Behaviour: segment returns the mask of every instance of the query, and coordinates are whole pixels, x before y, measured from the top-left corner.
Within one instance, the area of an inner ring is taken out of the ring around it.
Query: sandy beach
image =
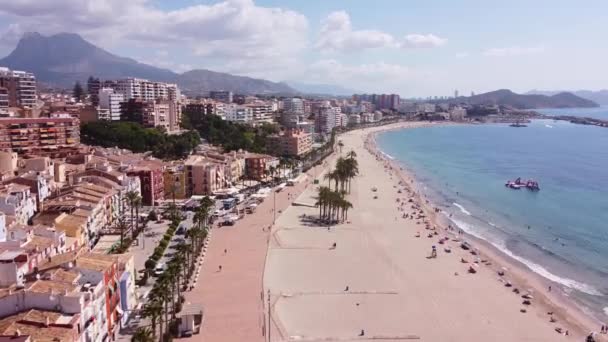
[[[349,132],[338,137],[344,143],[343,154],[355,150],[359,164],[360,175],[354,179],[348,199],[355,206],[349,213],[347,222],[329,227],[308,223],[302,216],[318,216],[318,209],[314,207],[317,186],[310,184],[296,200],[298,206],[291,205],[280,215],[272,229],[264,275],[264,293],[270,290],[271,341],[355,341],[377,339],[389,341],[409,340],[440,341],[558,341],[563,340],[582,341],[591,329],[599,330],[599,326],[575,307],[558,291],[548,293],[546,282],[482,242],[441,226],[435,221],[433,206],[416,195],[412,177],[395,163],[383,158],[374,148],[372,136],[380,130],[415,127],[429,123],[399,123],[399,124]],[[470,242],[474,247],[467,251],[460,248],[462,240]],[[437,258],[429,258],[433,246],[437,247]],[[606,342],[605,335],[597,335],[596,339]],[[335,160],[328,160],[330,167]],[[334,242],[338,248],[330,248]],[[468,273],[470,267],[476,273]]]

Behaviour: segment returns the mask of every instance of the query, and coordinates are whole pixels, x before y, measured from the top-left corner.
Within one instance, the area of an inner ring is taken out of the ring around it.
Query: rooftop
[[[93,253],[89,252],[81,255],[76,259],[76,267],[86,269],[102,272],[107,270],[115,264],[116,260],[115,256],[105,254],[97,253]]]
[[[56,326],[53,324],[70,325],[79,318],[79,315],[71,316],[67,316],[56,312],[37,310],[30,310],[28,311],[7,317],[0,320],[0,334],[5,335],[14,335],[18,333],[22,335],[29,335],[34,342],[48,342],[59,341],[64,342],[75,341],[75,334],[73,328]],[[47,327],[47,321],[49,324]]]
[[[77,286],[73,284],[60,281],[52,280],[37,280],[31,284],[27,291],[30,291],[40,293],[65,293],[65,294],[73,292],[77,289]]]

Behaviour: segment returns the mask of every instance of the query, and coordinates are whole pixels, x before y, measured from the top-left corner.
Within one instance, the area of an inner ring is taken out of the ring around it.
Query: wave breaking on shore
[[[523,264],[532,271],[546,279],[564,286],[570,289],[576,290],[589,295],[598,296],[603,296],[604,294],[594,287],[588,284],[564,277],[561,277],[551,272],[544,267],[532,261],[518,255],[514,253],[502,243],[492,241],[477,232],[474,227],[465,222],[453,218],[449,218],[453,223],[468,234],[487,242],[511,258]]]

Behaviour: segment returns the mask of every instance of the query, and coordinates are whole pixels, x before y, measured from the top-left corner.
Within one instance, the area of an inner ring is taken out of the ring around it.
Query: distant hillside
[[[311,94],[319,94],[341,96],[350,96],[354,94],[362,93],[362,91],[355,90],[344,87],[338,85],[326,84],[313,84],[303,83],[295,81],[284,81],[288,84],[293,88],[301,92]]]
[[[284,94],[298,92],[286,84],[248,77],[231,75],[226,73],[216,72],[208,70],[200,69],[186,72],[177,76],[175,81],[185,92],[198,93],[211,90],[225,90],[243,94],[256,94],[279,93]]]
[[[127,77],[145,78],[150,80],[176,83],[187,92],[194,94],[198,94],[212,90],[228,90],[238,93],[252,94],[259,93],[295,93],[294,89],[285,84],[205,70],[195,70],[180,74],[164,69],[141,63],[129,58],[120,57],[110,53],[90,43],[77,34],[63,33],[50,36],[44,36],[38,33],[29,33],[24,35],[15,48],[8,56],[0,60],[0,66],[5,66],[13,69],[34,72],[38,80],[47,84],[70,88],[77,80],[84,81],[91,75],[105,79],[111,79]]]
[[[582,98],[590,100],[598,104],[603,105],[608,105],[608,90],[606,89],[595,91],[585,90],[567,91],[573,94]],[[550,96],[564,91],[552,91],[534,90],[529,91],[525,94],[537,94],[546,95]]]
[[[592,107],[597,107],[598,103],[582,98],[570,93],[564,92],[549,96],[545,95],[524,95],[518,94],[506,89],[502,89],[490,92],[462,98],[462,101],[470,104],[487,105],[503,105],[510,106],[517,109],[557,108]]]

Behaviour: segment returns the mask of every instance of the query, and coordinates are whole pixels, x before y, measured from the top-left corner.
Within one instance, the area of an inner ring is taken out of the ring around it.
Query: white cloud
[[[391,64],[383,62],[354,65],[347,65],[333,59],[320,60],[310,65],[306,71],[306,79],[310,81],[316,81],[340,83],[347,85],[352,84],[365,85],[365,88],[376,87],[380,84],[389,84],[397,80],[401,80],[410,74],[410,70],[408,67],[396,64]]]
[[[433,34],[410,34],[406,36],[401,44],[401,47],[406,48],[431,48],[438,47],[444,45],[447,41],[447,39],[441,38]]]
[[[494,57],[506,57],[517,56],[538,54],[544,52],[545,48],[541,46],[531,47],[526,47],[512,46],[514,47],[500,48],[491,48],[483,51],[483,56]]]
[[[352,23],[349,14],[344,11],[336,11],[329,14],[322,22],[322,27],[316,47],[324,51],[349,51],[361,49],[386,48],[429,48],[441,46],[448,41],[433,34],[407,34],[401,41],[397,39],[391,34],[377,30],[353,30]]]
[[[395,45],[394,38],[389,34],[375,30],[353,30],[350,16],[344,11],[331,12],[323,21],[321,32],[321,36],[316,45],[319,48],[323,50],[347,50],[373,48],[387,47]]]
[[[206,57],[208,62],[218,61],[231,62],[265,59],[267,63],[279,62],[284,58],[291,58],[307,45],[308,23],[306,17],[297,12],[285,9],[256,6],[253,0],[226,0],[208,5],[194,5],[166,11],[153,6],[152,1],[144,0],[13,0],[0,3],[0,13],[18,23],[20,32],[27,31],[40,31],[44,34],[51,34],[59,32],[75,32],[96,43],[106,47],[113,45],[145,46],[167,50],[172,46],[179,49],[180,56],[190,52]],[[15,28],[0,37],[8,36]]]
[[[460,59],[469,57],[471,55],[467,52],[458,52],[460,53],[456,53],[455,57]]]

